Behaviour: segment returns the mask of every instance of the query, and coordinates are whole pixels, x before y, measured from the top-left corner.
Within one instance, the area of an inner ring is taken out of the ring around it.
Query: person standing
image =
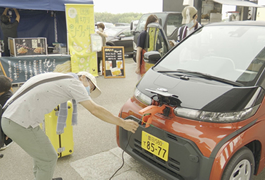
[[[16,8],[13,9],[16,15],[16,18],[14,22],[11,22],[11,20],[9,16],[8,17],[7,12],[9,8],[5,8],[5,9],[2,15],[1,16],[0,26],[1,28],[4,40],[4,55],[6,56],[10,56],[10,53],[8,47],[8,37],[17,38],[17,28],[20,20],[20,16]]]
[[[198,17],[197,10],[195,7],[191,6],[187,6],[183,9],[182,14],[183,17],[182,24],[186,24],[185,25],[179,28],[178,33],[178,42],[179,42],[185,38],[200,27],[201,27],[201,25],[197,20]]]
[[[53,146],[43,130],[40,128],[39,124],[42,123],[45,115],[53,110],[58,105],[72,99],[77,103],[79,103],[92,114],[105,122],[120,126],[124,129],[133,133],[137,130],[139,124],[133,120],[126,120],[114,115],[103,107],[95,103],[91,98],[99,96],[101,92],[96,82],[96,78],[91,74],[87,72],[83,72],[66,74],[50,72],[34,76],[24,83],[13,95],[7,102],[3,108],[6,108],[1,121],[3,132],[16,143],[34,159],[34,174],[35,180],[51,180],[54,172],[58,156]],[[20,93],[24,93],[16,99],[15,99]],[[72,104],[74,108],[76,105]]]
[[[0,104],[3,108],[4,105],[13,94],[10,89],[11,89],[11,84],[12,86],[11,80],[7,77],[3,75],[0,75],[0,85],[1,83],[0,90]],[[0,151],[5,149],[12,143],[12,139],[9,138],[7,136],[4,142],[4,146],[0,147]]]
[[[141,32],[139,36],[138,35],[137,45],[136,60],[136,64],[137,62],[135,73],[139,75],[138,78],[139,80],[145,73],[144,62],[143,57],[145,52],[146,52],[144,48],[145,48],[145,44],[146,38],[148,34],[147,31],[147,27],[150,23],[157,22],[158,22],[158,17],[156,15],[152,15],[151,13],[147,19],[145,25],[145,30]]]
[[[101,36],[102,40],[102,46],[106,46],[106,38],[107,36],[104,31],[105,27],[106,26],[102,23],[98,23],[100,24],[97,24],[97,28],[98,28],[97,34],[99,34]],[[100,67],[100,63],[103,58],[102,52],[103,52],[102,50],[97,53],[98,58],[97,56],[98,69],[98,73],[99,73],[101,72]]]

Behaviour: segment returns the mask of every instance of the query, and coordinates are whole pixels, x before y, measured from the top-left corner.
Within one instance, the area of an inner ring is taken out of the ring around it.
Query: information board
[[[1,57],[0,60],[0,69],[1,67],[0,75],[1,73],[10,78],[13,80],[12,83],[21,83],[25,82],[30,78],[38,74],[49,72],[57,72],[66,73],[71,72],[71,65],[70,58],[69,54],[64,56],[43,56],[29,57],[31,56],[23,57]]]
[[[124,47],[122,46],[104,46],[103,49],[103,59],[104,77],[107,78],[124,78],[125,76],[125,72],[124,51]]]
[[[11,56],[15,56],[36,55],[46,55],[48,54],[47,49],[47,42],[46,38],[38,37],[34,38],[9,38],[10,50],[10,52]]]

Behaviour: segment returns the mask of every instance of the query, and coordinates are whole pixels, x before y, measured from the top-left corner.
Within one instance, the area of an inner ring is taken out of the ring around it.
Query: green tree
[[[95,19],[95,23],[98,22],[107,22],[115,24],[116,23],[129,23],[134,20],[139,20],[142,15],[142,13],[127,13],[115,14],[104,12],[102,13],[94,13]]]

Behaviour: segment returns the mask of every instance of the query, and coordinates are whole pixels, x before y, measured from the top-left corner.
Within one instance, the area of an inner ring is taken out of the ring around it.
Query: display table
[[[71,72],[71,60],[70,55],[54,54],[50,55],[29,56],[11,57],[0,57],[0,66],[1,70],[0,72],[13,80],[12,83],[23,83],[29,79],[30,78],[38,74],[49,72],[59,72],[64,73]]]

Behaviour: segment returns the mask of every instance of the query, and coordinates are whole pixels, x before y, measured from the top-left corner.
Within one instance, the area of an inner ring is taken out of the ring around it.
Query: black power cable
[[[115,172],[109,179],[110,180],[114,177],[117,172],[124,166],[124,161],[125,163],[124,158],[124,153],[126,149],[129,144],[132,134],[131,132],[131,136],[130,134],[128,142],[125,147],[125,148],[122,153],[122,162],[123,160],[122,164]]]

